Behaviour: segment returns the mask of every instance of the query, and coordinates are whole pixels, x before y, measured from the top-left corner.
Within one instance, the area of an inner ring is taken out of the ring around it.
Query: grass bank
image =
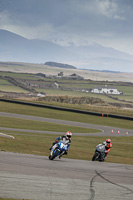
[[[65,125],[53,123],[44,122],[36,121],[21,119],[9,117],[2,117],[0,116],[1,127],[13,128],[22,129],[36,130],[45,131],[63,132],[65,132],[68,130],[71,130],[71,132],[76,133],[90,133],[101,132],[101,130],[85,128],[81,127],[71,126],[69,125]]]
[[[25,105],[13,104],[15,103],[0,102],[0,111],[2,112],[6,112],[20,114],[37,116],[51,118],[60,119],[64,120],[80,122],[87,123],[102,125],[111,126],[120,128],[133,129],[133,125],[132,121],[127,120],[117,119],[106,117],[96,116],[84,114],[80,114],[66,111],[62,111],[58,110],[44,108],[36,107]]]
[[[21,132],[15,132],[14,137],[15,135],[15,140],[9,138],[5,138],[1,137],[0,144],[0,148],[2,151],[15,152],[28,154],[32,154],[48,156],[49,154],[49,148],[58,135],[40,134]],[[67,156],[64,156],[64,158],[78,159],[85,160],[91,160],[95,150],[96,145],[103,142],[106,138],[106,137],[83,136],[82,136],[73,136],[71,146],[69,152]],[[127,164],[133,164],[133,156],[132,151],[133,141],[133,137],[129,136],[130,137],[109,137],[112,141],[113,146],[106,160],[106,162],[120,163]]]

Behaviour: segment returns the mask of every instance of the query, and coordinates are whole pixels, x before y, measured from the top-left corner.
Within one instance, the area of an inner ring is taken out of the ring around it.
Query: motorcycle
[[[67,150],[67,144],[64,144],[62,140],[61,140],[53,146],[50,153],[49,158],[50,160],[54,160],[56,157],[60,156],[63,152]]]
[[[105,150],[106,152],[105,145],[104,144],[100,144],[96,146],[96,149],[94,154],[92,158],[92,161],[95,161],[104,162],[106,156],[105,155]]]

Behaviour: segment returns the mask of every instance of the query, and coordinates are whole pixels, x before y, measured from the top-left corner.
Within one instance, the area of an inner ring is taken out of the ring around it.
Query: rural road
[[[129,165],[112,163],[107,163],[68,159],[62,158],[61,160],[57,159],[50,161],[48,157],[42,156],[22,154],[5,152],[0,151],[0,197],[5,198],[10,198],[34,200],[102,200],[133,200],[133,165]],[[39,117],[0,112],[0,116],[6,116],[16,118],[20,118],[38,121],[44,121],[61,124],[67,124],[73,126],[78,126],[97,129],[102,130],[102,132],[93,134],[89,133],[87,135],[104,136],[118,136],[117,132],[120,131],[119,136],[124,135],[128,131],[129,135],[133,137],[133,130],[119,129],[118,128],[89,124],[52,119]],[[30,130],[14,129],[1,127],[0,129],[2,130],[27,131],[32,132],[35,130]],[[42,131],[34,131],[44,134],[49,132]],[[58,134],[60,133],[54,132],[50,132],[49,133]],[[73,135],[79,135],[82,133],[76,133]],[[114,132],[110,132],[113,128]]]

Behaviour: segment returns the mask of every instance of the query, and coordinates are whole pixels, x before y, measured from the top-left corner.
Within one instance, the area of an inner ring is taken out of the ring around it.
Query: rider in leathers
[[[106,152],[105,150],[105,158],[109,152],[110,151],[112,147],[111,141],[108,137],[108,139],[105,139],[107,140],[102,143],[105,145]]]
[[[59,157],[59,158],[63,157],[61,156],[65,154],[67,155],[69,148],[70,148],[71,140],[72,133],[69,131],[68,131],[65,133],[66,134],[55,139],[57,140],[52,144],[54,145],[60,141],[61,140],[62,140],[64,144],[67,144],[67,150],[62,152]],[[49,150],[50,150],[53,148],[51,147]]]

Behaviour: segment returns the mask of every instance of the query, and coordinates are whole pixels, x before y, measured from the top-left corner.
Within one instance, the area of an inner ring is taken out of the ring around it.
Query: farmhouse
[[[90,91],[93,93],[98,93],[105,94],[103,93],[108,94],[115,94],[119,95],[123,93],[119,91],[118,92],[117,88],[114,88],[106,86],[103,86],[99,87],[95,87]]]
[[[68,76],[64,76],[63,72],[60,72],[60,74],[59,72],[57,76],[53,76],[54,79],[55,77],[58,78],[66,79],[77,80],[83,80],[84,78],[83,77],[78,75],[75,73]]]

